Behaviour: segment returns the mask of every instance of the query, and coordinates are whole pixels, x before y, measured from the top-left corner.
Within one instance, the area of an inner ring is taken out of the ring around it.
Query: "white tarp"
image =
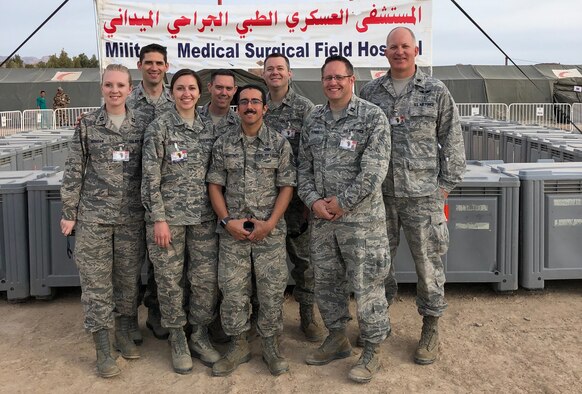
[[[328,55],[344,55],[357,67],[386,67],[384,52],[386,35],[394,26],[405,26],[414,31],[421,51],[416,63],[422,66],[430,66],[432,62],[431,50],[432,26],[432,0],[346,1],[308,2],[304,0],[266,4],[225,5],[167,4],[124,2],[117,0],[96,0],[96,6],[100,57],[103,67],[111,63],[120,63],[130,67],[135,67],[140,47],[154,42],[167,47],[170,66],[173,71],[182,68],[240,68],[245,69],[261,67],[263,59],[270,53],[276,52],[283,53],[290,58],[293,68],[318,68]]]

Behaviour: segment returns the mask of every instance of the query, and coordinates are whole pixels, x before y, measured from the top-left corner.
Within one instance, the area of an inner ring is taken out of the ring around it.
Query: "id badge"
[[[171,152],[171,162],[174,163],[178,163],[182,162],[187,161],[187,151],[185,150],[177,150],[179,151]]]
[[[113,151],[113,154],[112,158],[114,162],[125,162],[129,161],[129,151],[125,150],[119,150],[117,151]]]
[[[295,138],[296,132],[294,129],[291,129],[290,128],[282,130],[281,135],[286,138],[288,139],[292,139]]]
[[[355,151],[355,150],[357,146],[357,141],[346,138],[342,138],[340,142],[340,148],[345,149],[343,150]]]
[[[405,120],[405,117],[402,115],[398,116],[393,116],[389,118],[389,124],[392,126],[397,126],[403,124]]]

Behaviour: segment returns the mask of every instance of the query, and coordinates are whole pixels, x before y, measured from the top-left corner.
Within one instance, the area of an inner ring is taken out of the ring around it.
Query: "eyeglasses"
[[[335,75],[331,76],[328,76],[322,77],[322,81],[326,82],[330,82],[335,79],[336,81],[341,82],[345,79],[354,76],[352,75]]]
[[[263,101],[259,99],[240,99],[238,102],[239,105],[243,105],[244,106],[249,105],[249,103],[253,105],[258,105],[263,103]]]

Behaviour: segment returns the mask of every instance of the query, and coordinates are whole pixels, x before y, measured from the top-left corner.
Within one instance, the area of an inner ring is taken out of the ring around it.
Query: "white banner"
[[[260,68],[265,57],[270,53],[282,53],[289,57],[293,68],[319,68],[328,55],[342,55],[350,59],[355,67],[388,67],[384,52],[387,33],[396,26],[405,26],[414,31],[420,50],[416,63],[422,66],[430,66],[432,62],[431,44],[432,36],[432,0],[346,1],[308,2],[304,0],[261,5],[213,5],[134,3],[111,0],[96,0],[100,60],[103,67],[113,63],[120,63],[135,69],[140,47],[156,43],[167,47],[171,72],[183,68],[203,69],[224,68]]]

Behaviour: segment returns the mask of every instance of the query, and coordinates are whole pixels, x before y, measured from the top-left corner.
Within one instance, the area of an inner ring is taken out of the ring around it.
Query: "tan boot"
[[[306,339],[311,342],[318,342],[322,340],[325,336],[325,332],[323,328],[318,326],[313,316],[313,309],[314,309],[312,304],[300,304],[300,317],[301,321],[300,326],[301,330],[305,335]]]
[[[270,337],[263,338],[262,342],[263,352],[263,360],[267,365],[271,374],[277,376],[289,371],[289,365],[285,359],[280,355],[279,350],[277,337],[278,336],[274,335]]]
[[[120,374],[120,370],[111,354],[111,351],[109,335],[109,331],[105,329],[92,333],[96,349],[97,363],[96,363],[99,376],[106,378],[116,376]]]
[[[352,352],[351,344],[345,334],[345,329],[341,330],[332,330],[323,343],[316,351],[306,357],[305,361],[309,365],[324,365],[334,360],[349,357]]]
[[[183,328],[169,328],[169,340],[171,348],[172,362],[174,371],[179,374],[189,374],[193,368],[193,364]]]
[[[366,383],[370,382],[374,374],[380,369],[379,350],[379,346],[365,340],[363,351],[357,363],[353,366],[348,375],[351,380],[360,383]]]
[[[423,325],[420,340],[415,353],[414,360],[416,364],[425,365],[431,364],[437,359],[439,345],[438,332],[438,317],[430,316],[423,316]]]
[[[199,359],[206,366],[210,367],[221,358],[220,353],[214,348],[209,339],[207,327],[192,325],[192,333],[190,337],[189,346],[192,356]]]
[[[116,349],[120,352],[123,358],[128,359],[136,359],[140,358],[140,354],[139,350],[133,341],[129,338],[129,331],[131,316],[121,315],[115,318],[115,338],[114,345]]]
[[[248,362],[250,360],[251,356],[247,339],[247,333],[244,333],[232,338],[228,349],[224,356],[212,366],[212,376],[226,376],[233,372],[240,364]]]

